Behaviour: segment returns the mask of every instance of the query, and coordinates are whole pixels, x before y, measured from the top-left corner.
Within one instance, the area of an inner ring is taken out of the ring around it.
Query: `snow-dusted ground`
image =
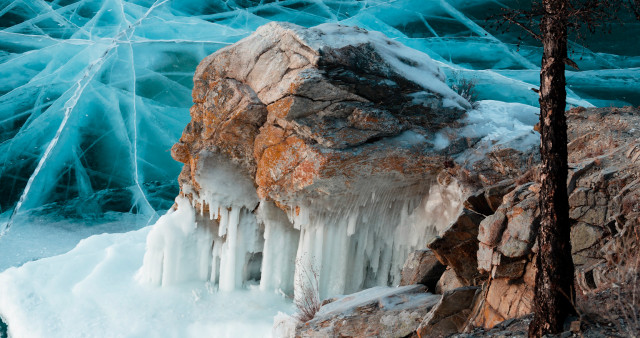
[[[160,287],[137,283],[134,277],[142,264],[149,226],[140,230],[126,233],[97,235],[81,241],[76,248],[65,254],[28,263],[19,268],[10,268],[0,274],[0,313],[9,326],[9,333],[14,337],[263,337],[270,336],[274,317],[278,312],[293,313],[291,301],[274,292],[261,292],[256,286],[233,292],[217,292],[211,284],[204,282],[184,283],[174,287]]]

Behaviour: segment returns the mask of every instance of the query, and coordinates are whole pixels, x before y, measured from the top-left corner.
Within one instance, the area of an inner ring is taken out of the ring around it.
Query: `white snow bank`
[[[10,334],[14,337],[94,337],[98,336],[123,337],[259,337],[270,336],[274,316],[279,312],[294,312],[291,302],[276,294],[262,292],[253,286],[247,290],[224,293],[214,292],[212,284],[204,282],[184,283],[179,287],[156,287],[137,283],[134,278],[136,271],[140,268],[145,250],[145,240],[151,228],[147,227],[134,232],[93,236],[80,242],[74,249],[65,254],[28,263],[18,268],[10,268],[0,274],[0,315],[8,325]]]
[[[539,144],[539,134],[533,130],[533,126],[539,121],[539,108],[519,103],[512,103],[489,100],[479,101],[476,108],[468,112],[465,121],[468,125],[462,131],[462,135],[466,137],[482,137],[484,141],[489,142],[522,150]]]
[[[450,140],[463,137],[478,141],[472,147],[456,157],[458,162],[473,162],[485,156],[488,152],[506,148],[511,148],[524,152],[540,145],[540,134],[532,129],[539,120],[539,108],[524,104],[488,100],[478,101],[474,109],[468,111],[463,121],[464,127],[457,129],[445,128],[438,132],[431,141],[435,144],[437,149],[442,149],[450,145]]]

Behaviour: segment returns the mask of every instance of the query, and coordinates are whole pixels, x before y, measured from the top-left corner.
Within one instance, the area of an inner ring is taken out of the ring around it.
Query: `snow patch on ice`
[[[539,134],[533,130],[534,125],[539,121],[539,108],[520,103],[512,103],[488,100],[478,102],[477,108],[467,113],[467,118],[465,121],[469,125],[463,130],[462,134],[467,137],[482,137],[484,142],[491,142],[495,144],[520,150],[525,150],[533,146],[539,145]]]
[[[147,227],[138,231],[119,234],[108,234],[93,236],[80,242],[74,249],[65,254],[28,263],[19,268],[10,268],[0,274],[0,314],[9,326],[9,333],[14,337],[84,337],[100,335],[131,337],[265,337],[270,335],[274,315],[279,312],[293,313],[293,306],[289,300],[271,292],[260,292],[256,286],[234,292],[218,293],[210,282],[184,282],[178,287],[158,287],[137,283],[134,276],[142,264],[145,250],[145,240],[153,227]]]
[[[274,322],[272,330],[272,336],[282,338],[291,338],[295,337],[295,333],[296,327],[301,323],[295,316],[289,315],[285,313],[279,312],[274,318]]]

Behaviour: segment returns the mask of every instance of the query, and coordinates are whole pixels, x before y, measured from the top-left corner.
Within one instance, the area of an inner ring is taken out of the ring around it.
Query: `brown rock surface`
[[[598,108],[573,110],[568,112],[570,174],[568,179],[570,214],[572,220],[571,239],[573,258],[576,265],[577,284],[584,293],[607,284],[613,277],[611,260],[609,255],[626,251],[620,246],[626,233],[639,224],[640,186],[640,161],[634,162],[632,157],[640,134],[640,110],[631,108],[613,109]],[[492,276],[485,285],[484,302],[476,304],[474,325],[490,328],[503,320],[523,316],[529,312],[532,306],[535,270],[535,236],[538,223],[538,196],[539,186],[535,183],[523,183],[505,196],[503,203],[494,214],[484,219],[480,224],[479,235],[478,266],[481,271],[489,272]]]
[[[441,263],[452,268],[458,277],[467,285],[474,285],[480,277],[478,270],[477,260],[478,242],[478,227],[484,216],[468,209],[463,209],[462,213],[454,223],[442,234],[434,239],[428,246],[434,253]]]
[[[377,285],[398,285],[404,259],[412,251],[422,247],[441,229],[457,218],[465,192],[455,177],[439,180],[444,168],[457,167],[452,158],[473,146],[469,138],[450,132],[463,126],[463,117],[470,104],[445,84],[444,74],[428,56],[404,46],[380,33],[334,24],[305,28],[293,24],[271,22],[241,41],[222,49],[202,60],[194,75],[192,118],[172,152],[173,157],[184,164],[179,180],[182,194],[189,199],[200,217],[198,227],[207,228],[213,233],[214,261],[213,281],[231,281],[229,288],[241,286],[246,276],[245,268],[223,269],[234,278],[223,278],[222,266],[236,257],[223,250],[221,244],[230,240],[246,242],[239,257],[254,257],[269,275],[272,266],[284,266],[304,255],[313,256],[320,270],[320,293],[322,297],[352,292]],[[265,287],[293,292],[293,275],[261,279]],[[271,231],[281,233],[300,244],[280,256],[281,238],[266,235]],[[226,236],[228,223],[244,230],[241,236]],[[340,260],[334,252],[348,253]]]
[[[458,278],[455,272],[450,268],[446,268],[446,269],[438,281],[436,286],[435,293],[438,294],[442,294],[447,291],[455,289],[464,286],[462,282]]]
[[[474,300],[481,288],[475,287],[462,287],[445,292],[440,300],[425,317],[417,330],[418,337],[445,337],[462,331],[466,325],[469,316],[471,312]]]
[[[409,254],[401,273],[400,286],[415,284],[421,284],[427,286],[427,290],[431,292],[435,292],[437,282],[439,281],[446,267],[438,261],[435,254],[430,250],[417,250]]]
[[[353,27],[337,26],[334,33],[282,23],[271,23],[261,28],[253,35],[204,59],[198,67],[194,79],[192,120],[171,152],[175,159],[186,164],[182,174],[186,181],[195,181],[191,167],[196,167],[201,151],[216,151],[240,165],[257,184],[259,196],[284,204],[294,196],[315,198],[342,192],[362,178],[385,177],[390,180],[402,177],[402,185],[418,184],[442,169],[447,153],[425,152],[416,147],[403,146],[401,140],[396,144],[384,140],[399,137],[424,143],[433,132],[446,125],[453,125],[470,105],[446,87],[442,89],[457,100],[453,107],[443,106],[442,93],[430,90],[408,79],[385,61],[379,46],[372,42],[381,37]],[[338,37],[326,38],[326,34],[349,35],[355,32],[372,40],[363,42],[326,44],[332,39],[340,41]],[[443,81],[442,73],[418,62],[411,65]]]

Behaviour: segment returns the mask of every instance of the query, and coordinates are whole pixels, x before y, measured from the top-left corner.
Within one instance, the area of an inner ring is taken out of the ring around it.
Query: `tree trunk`
[[[534,319],[529,328],[529,337],[540,337],[545,334],[562,332],[565,319],[575,312],[572,302],[575,294],[573,285],[574,273],[570,242],[570,228],[568,210],[567,175],[567,128],[565,114],[566,98],[564,61],[567,56],[567,0],[543,0],[545,14],[540,24],[544,48],[540,76],[540,100],[541,153],[542,165],[540,180],[541,184],[540,202],[541,212],[541,221],[538,237],[538,245],[536,283],[534,302]]]

